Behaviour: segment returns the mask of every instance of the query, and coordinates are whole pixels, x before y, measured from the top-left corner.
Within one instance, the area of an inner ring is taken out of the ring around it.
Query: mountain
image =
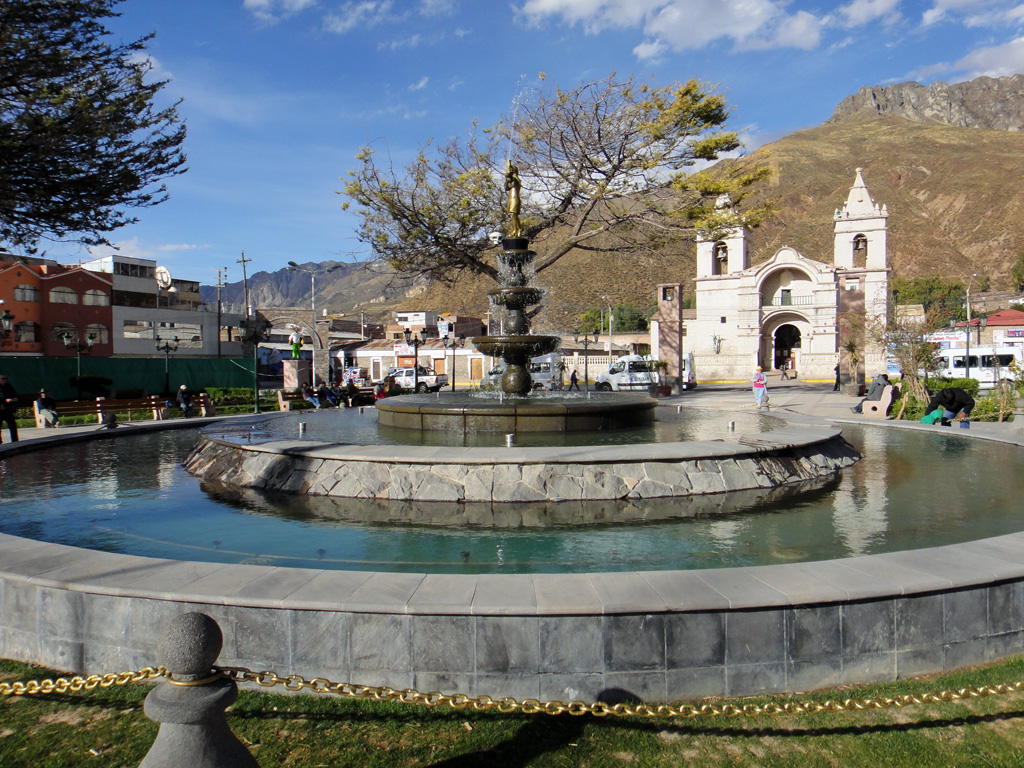
[[[981,77],[971,81],[951,85],[943,82],[936,82],[926,86],[913,81],[884,87],[863,87],[855,94],[847,97],[837,106],[830,122],[843,121],[863,111],[900,116],[916,122],[935,122],[965,128],[978,128],[1006,131],[1021,131],[1024,127],[1024,74],[998,78]]]
[[[811,259],[832,261],[833,214],[845,200],[859,166],[874,201],[887,206],[889,213],[889,263],[895,275],[908,278],[935,274],[964,279],[974,272],[988,275],[994,289],[1010,287],[1009,269],[1024,250],[1024,184],[1024,75],[1003,78],[984,78],[954,85],[905,83],[893,86],[864,88],[842,101],[828,123],[796,132],[737,160],[722,161],[722,167],[769,163],[773,175],[757,194],[776,200],[777,215],[750,234],[752,263],[765,261],[784,245],[792,246]],[[679,282],[687,286],[695,273],[695,245],[684,242],[667,249],[640,254],[570,253],[535,279],[548,292],[534,326],[536,330],[571,330],[586,308],[628,301],[641,308],[652,307],[657,283]],[[433,309],[482,316],[488,311],[487,291],[495,287],[489,279],[469,276],[454,286],[417,284],[399,280],[388,269],[353,266],[317,280],[317,299],[366,310]],[[260,273],[252,278],[257,304],[305,306],[309,303],[309,275],[284,271],[272,274]]]

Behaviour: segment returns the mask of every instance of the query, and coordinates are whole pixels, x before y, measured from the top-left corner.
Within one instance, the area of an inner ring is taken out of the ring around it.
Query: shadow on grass
[[[483,765],[498,768],[514,768],[531,764],[540,755],[559,750],[579,740],[589,719],[569,714],[527,721],[516,732],[514,736],[497,743],[492,746],[430,764],[430,768],[477,768]]]

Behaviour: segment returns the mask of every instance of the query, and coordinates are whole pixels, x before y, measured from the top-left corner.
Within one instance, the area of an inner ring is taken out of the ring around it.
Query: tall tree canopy
[[[362,215],[360,238],[398,270],[451,283],[466,271],[497,276],[496,268],[486,255],[493,246],[487,235],[503,228],[506,207],[503,172],[509,159],[517,165],[522,183],[522,227],[539,253],[535,269],[542,271],[573,249],[604,249],[622,253],[652,247],[699,227],[715,230],[741,223],[755,225],[770,211],[767,204],[739,215],[736,208],[714,204],[725,193],[738,205],[750,185],[766,176],[767,169],[733,175],[685,172],[700,161],[712,160],[741,146],[736,133],[723,130],[729,115],[724,99],[707,86],[694,81],[658,88],[613,75],[566,90],[546,86],[532,102],[518,105],[510,121],[490,130],[470,129],[465,137],[452,139],[436,147],[428,143],[406,167],[396,171],[389,159],[379,160],[374,147],[364,147],[358,158],[360,165],[349,173],[344,192]]]
[[[158,108],[154,101],[167,81],[145,82],[153,66],[143,53],[151,35],[127,44],[111,45],[104,22],[118,15],[113,9],[122,0],[0,0],[0,240],[33,252],[42,240],[106,243],[105,234],[137,220],[126,209],[150,207],[164,201],[167,196],[162,180],[185,171],[185,157],[181,148],[186,130],[174,105]]]

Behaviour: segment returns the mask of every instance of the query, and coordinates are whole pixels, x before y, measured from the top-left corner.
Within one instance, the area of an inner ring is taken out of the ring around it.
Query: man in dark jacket
[[[971,411],[975,405],[975,401],[965,390],[955,387],[950,387],[938,391],[932,398],[927,407],[925,413],[931,413],[938,408],[943,410],[942,424],[949,427],[949,420],[955,418],[962,421],[969,420]]]
[[[15,417],[18,399],[18,395],[4,373],[0,373],[0,425],[6,423],[9,430],[11,442],[18,442],[18,432]]]

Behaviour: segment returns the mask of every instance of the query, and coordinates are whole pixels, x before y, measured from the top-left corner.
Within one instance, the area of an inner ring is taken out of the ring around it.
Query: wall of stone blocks
[[[242,606],[95,593],[38,585],[22,578],[0,579],[0,655],[77,673],[119,672],[156,664],[156,646],[162,627],[177,614],[199,609],[220,623],[226,641],[219,664],[363,684],[547,700],[614,700],[627,696],[656,701],[805,690],[833,685],[895,679],[978,663],[1024,652],[1024,579],[942,591],[860,600],[744,609],[586,615],[497,615],[382,613],[293,609],[286,605]]]

